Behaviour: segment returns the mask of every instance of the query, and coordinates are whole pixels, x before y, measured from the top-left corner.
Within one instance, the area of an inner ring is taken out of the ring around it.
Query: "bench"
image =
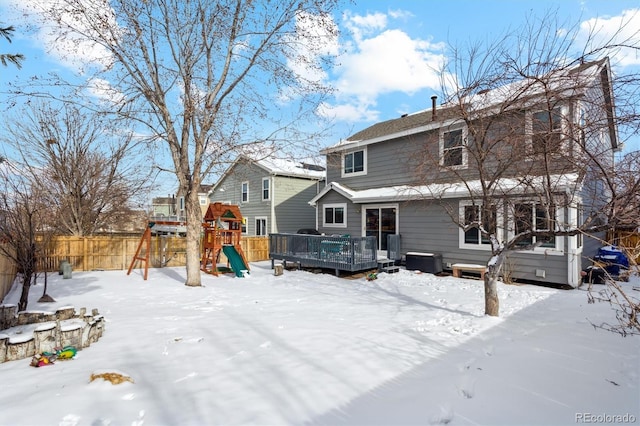
[[[457,263],[452,265],[453,275],[454,277],[461,278],[463,272],[472,272],[480,274],[480,279],[484,280],[485,271],[487,266],[482,265]]]

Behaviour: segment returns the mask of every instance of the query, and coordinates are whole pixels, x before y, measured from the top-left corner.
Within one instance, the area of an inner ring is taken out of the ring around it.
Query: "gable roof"
[[[203,220],[207,222],[214,221],[219,218],[223,218],[228,221],[242,221],[243,218],[239,208],[237,205],[227,204],[218,202],[214,203],[210,203],[204,216]]]
[[[304,159],[306,160],[296,161],[290,159],[271,157],[254,159],[250,155],[244,154],[240,154],[236,159],[225,171],[220,178],[211,189],[211,192],[215,191],[224,181],[238,164],[243,163],[253,164],[259,167],[265,171],[270,175],[276,176],[293,177],[301,178],[320,181],[326,179],[326,169],[323,163],[324,158]]]
[[[323,150],[323,154],[354,148],[424,132],[446,126],[462,119],[462,109],[471,114],[494,109],[506,102],[517,101],[519,107],[533,104],[545,90],[547,85],[561,97],[569,97],[579,95],[584,87],[597,78],[603,89],[608,118],[609,131],[613,150],[618,147],[617,134],[614,121],[613,98],[610,77],[610,67],[608,57],[597,61],[584,63],[569,69],[560,69],[549,73],[543,84],[537,79],[531,78],[517,81],[489,90],[481,90],[464,98],[436,107],[434,100],[432,108],[374,124]]]
[[[350,136],[346,141],[350,142],[375,139],[380,137],[407,132],[434,122],[439,123],[446,120],[454,119],[459,117],[458,109],[450,106],[436,109],[435,117],[433,109],[421,111],[417,113],[404,115],[399,118],[389,120],[375,124]]]

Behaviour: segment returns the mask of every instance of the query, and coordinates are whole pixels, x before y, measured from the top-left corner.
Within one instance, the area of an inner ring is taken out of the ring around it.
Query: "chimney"
[[[434,95],[432,97],[431,95],[432,105],[432,121],[435,121],[436,119],[437,114],[436,113],[436,103],[437,97],[438,96]]]

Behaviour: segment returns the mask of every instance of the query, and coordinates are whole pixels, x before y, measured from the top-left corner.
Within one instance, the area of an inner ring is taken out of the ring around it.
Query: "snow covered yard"
[[[623,337],[595,328],[590,323],[615,322],[614,310],[606,303],[588,304],[586,290],[562,290],[526,285],[500,285],[501,318],[484,317],[483,282],[404,271],[392,275],[380,274],[376,281],[353,280],[301,271],[289,271],[275,277],[268,262],[253,263],[250,278],[203,275],[203,288],[184,287],[184,268],[151,269],[145,282],[139,269],[128,276],[123,272],[74,272],[72,280],[51,274],[48,293],[58,302],[39,305],[43,285],[32,287],[29,310],[51,310],[64,306],[96,308],[107,318],[104,336],[71,360],[40,368],[30,367],[28,359],[0,364],[0,425],[221,425],[448,424],[575,424],[595,419],[616,420],[619,415],[640,423],[640,337]],[[92,373],[120,372],[134,380],[117,385],[99,380],[89,382]],[[16,287],[3,302],[17,303],[19,291]]]

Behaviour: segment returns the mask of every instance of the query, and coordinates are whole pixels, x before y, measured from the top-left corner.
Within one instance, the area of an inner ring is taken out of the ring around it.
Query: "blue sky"
[[[336,96],[328,101],[323,111],[334,118],[336,124],[324,144],[330,145],[376,122],[398,117],[402,114],[430,108],[430,97],[439,92],[439,80],[433,68],[447,57],[443,45],[495,39],[509,30],[517,30],[531,14],[540,17],[549,11],[556,12],[559,22],[569,24],[598,22],[605,31],[613,31],[623,19],[635,21],[630,27],[640,30],[640,2],[636,0],[558,0],[514,1],[500,0],[456,1],[380,0],[376,1],[358,1],[347,5],[333,17],[341,32],[337,47],[344,52],[339,58],[337,66],[327,71],[327,82],[337,89]],[[78,64],[62,60],[53,52],[47,53],[43,46],[51,46],[52,41],[43,35],[28,38],[19,31],[28,22],[21,22],[22,17],[10,14],[10,4],[20,4],[25,0],[0,0],[0,13],[3,25],[12,24],[19,30],[12,43],[0,42],[0,52],[22,52],[27,58],[21,71],[11,66],[1,70],[0,87],[11,81],[28,79],[34,74],[53,69],[70,73],[78,70]],[[640,55],[628,55],[624,58],[613,58],[614,63],[635,67],[640,66]],[[633,139],[627,143],[627,150],[640,148],[640,143]]]
[[[636,31],[640,29],[640,1],[578,1],[574,0],[554,1],[508,1],[504,0],[462,1],[362,1],[345,12],[338,22],[345,38],[355,45],[340,59],[342,66],[334,69],[335,86],[340,88],[335,107],[343,121],[354,123],[355,131],[375,122],[398,117],[402,114],[430,108],[432,95],[439,94],[439,81],[431,66],[439,61],[446,52],[441,47],[449,42],[456,45],[484,40],[494,40],[511,30],[517,30],[531,14],[540,17],[549,11],[556,12],[559,22],[568,24],[593,23],[595,18],[611,31],[619,25],[620,18],[632,16],[636,23],[631,25]],[[640,66],[640,57],[636,56],[628,62]]]

